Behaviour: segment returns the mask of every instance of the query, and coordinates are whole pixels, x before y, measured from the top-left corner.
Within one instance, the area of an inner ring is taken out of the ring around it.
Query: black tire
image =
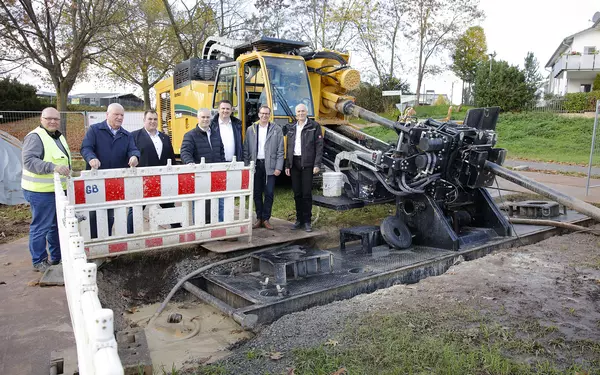
[[[405,249],[411,246],[412,242],[412,236],[409,229],[406,225],[402,220],[395,216],[387,216],[382,222],[380,226],[381,235],[388,245],[396,249]]]

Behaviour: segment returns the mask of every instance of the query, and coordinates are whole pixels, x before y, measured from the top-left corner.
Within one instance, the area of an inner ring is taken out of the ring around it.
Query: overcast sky
[[[506,60],[511,64],[522,66],[524,58],[528,51],[533,51],[540,64],[540,68],[545,78],[547,74],[543,67],[564,38],[569,35],[590,27],[593,14],[600,9],[600,1],[586,0],[571,0],[567,1],[549,0],[480,0],[480,6],[484,11],[487,17],[480,24],[484,29],[487,38],[488,52],[497,52],[496,59]],[[433,90],[437,93],[451,94],[451,86],[454,81],[454,101],[459,102],[460,82],[450,71],[438,76],[426,79],[424,89]],[[104,86],[97,82],[81,82],[74,87],[71,93],[94,92],[131,92],[136,88],[129,86]],[[416,77],[409,79],[413,91],[416,87]],[[359,59],[353,59],[353,65],[360,69]],[[447,57],[449,52],[443,52]]]

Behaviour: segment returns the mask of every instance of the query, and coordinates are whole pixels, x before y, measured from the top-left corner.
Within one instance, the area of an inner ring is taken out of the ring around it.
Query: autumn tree
[[[381,84],[395,76],[401,62],[398,51],[402,35],[402,17],[404,9],[400,0],[385,1],[381,0],[365,0],[356,2],[352,11],[351,22],[358,37],[354,44],[357,50],[365,54],[370,59],[372,67]]]
[[[451,56],[452,60],[451,70],[462,80],[462,103],[464,103],[465,95],[465,83],[472,84],[474,80],[477,69],[479,63],[487,61],[487,46],[485,34],[483,28],[479,26],[474,26],[467,29],[456,41],[454,45],[454,49]]]
[[[475,105],[479,107],[499,106],[505,111],[516,111],[521,110],[527,106],[532,101],[533,95],[526,81],[526,74],[517,66],[511,66],[505,61],[491,60],[491,69],[489,64],[479,64],[475,78],[473,88],[473,93],[475,101]]]
[[[356,2],[361,0],[350,0],[344,3],[330,0],[306,0],[292,3],[291,10],[293,17],[290,23],[290,30],[289,34],[293,39],[306,41],[315,50],[330,49],[345,50],[354,37],[350,34],[351,22],[353,15],[352,10]]]
[[[145,108],[149,109],[151,105],[150,90],[154,85],[164,78],[177,62],[181,61],[181,56],[173,30],[169,25],[168,15],[161,0],[135,0],[130,2],[125,10],[126,15],[125,21],[115,27],[115,31],[118,35],[118,42],[109,50],[93,59],[94,63],[109,71],[115,80],[125,81],[141,88],[143,93]]]
[[[0,1],[0,39],[4,53],[0,58],[0,62],[11,64],[22,62],[35,65],[50,78],[57,92],[57,109],[61,111],[66,110],[68,95],[80,74],[86,69],[91,58],[104,52],[112,47],[111,30],[123,20],[119,11],[124,3],[122,0],[65,0],[45,1],[19,0],[17,1]],[[65,131],[65,124],[61,124],[61,130]]]
[[[193,57],[201,57],[202,53],[200,49],[207,37],[214,35],[217,29],[214,10],[207,4],[200,1],[193,3],[181,0],[176,0],[171,2],[168,0],[162,0],[169,20],[169,24],[176,38],[182,60],[186,60]]]
[[[291,2],[278,0],[255,0],[254,7],[258,10],[247,19],[246,24],[245,37],[252,39],[263,36],[267,36],[281,39],[286,38],[289,33],[290,28],[293,18],[293,14],[291,10]],[[265,17],[266,13],[270,16]]]
[[[408,21],[406,35],[412,42],[417,55],[417,75],[416,102],[419,103],[421,86],[425,77],[439,73],[442,69],[441,65],[436,65],[432,61],[441,51],[446,50],[451,46],[452,41],[457,39],[464,27],[484,17],[483,13],[478,7],[478,0],[407,0],[405,4],[407,8],[406,12]]]

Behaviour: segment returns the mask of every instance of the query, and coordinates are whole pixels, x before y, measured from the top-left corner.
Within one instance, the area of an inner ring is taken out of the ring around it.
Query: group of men
[[[248,127],[242,143],[242,122],[232,115],[232,103],[225,100],[219,103],[218,114],[211,118],[210,110],[205,108],[198,109],[198,125],[185,134],[180,151],[181,160],[185,164],[199,164],[202,158],[208,163],[230,162],[234,157],[248,165],[252,160],[255,164],[254,187],[254,201],[257,219],[253,224],[254,229],[263,227],[270,230],[274,229],[270,221],[274,195],[275,179],[285,170],[286,176],[291,176],[296,210],[296,221],[292,228],[311,232],[312,202],[312,176],[319,172],[323,149],[323,135],[320,125],[307,117],[308,111],[304,104],[300,104],[295,108],[297,121],[288,130],[287,154],[284,162],[284,141],[281,127],[269,121],[272,109],[264,105],[259,108],[259,121]],[[23,145],[23,169],[22,186],[25,199],[30,203],[32,214],[29,245],[34,271],[44,271],[48,266],[60,263],[61,257],[56,215],[53,175],[55,171],[65,177],[69,175],[72,167],[72,156],[65,138],[60,132],[60,114],[55,108],[45,108],[42,113],[39,126],[25,137]],[[131,133],[122,128],[124,109],[120,104],[114,103],[108,106],[105,121],[90,126],[81,145],[81,154],[86,162],[86,169],[102,169],[155,166],[166,165],[169,159],[175,165],[175,155],[169,136],[158,130],[158,113],[152,110],[144,112],[144,127]],[[98,237],[95,212],[90,212],[90,229],[92,238]],[[114,210],[108,210],[108,232],[110,236],[114,220]],[[129,209],[127,227],[128,233],[133,233],[132,209]],[[223,199],[219,199],[219,221],[223,221]],[[173,203],[161,204],[162,208],[173,207]],[[66,180],[62,188],[66,191]],[[178,222],[171,227],[179,227]]]

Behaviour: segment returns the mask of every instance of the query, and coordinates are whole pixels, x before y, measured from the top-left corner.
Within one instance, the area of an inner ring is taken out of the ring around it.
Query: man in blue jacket
[[[124,109],[119,103],[113,103],[108,106],[105,121],[90,126],[83,140],[80,152],[86,163],[86,169],[108,169],[134,167],[138,165],[140,153],[135,144],[134,138],[129,132],[121,127],[124,117]],[[91,238],[97,238],[96,214],[93,210],[90,214],[90,222]],[[114,221],[114,212],[111,208],[107,213],[108,217],[108,232],[110,237],[112,232],[112,228]]]

